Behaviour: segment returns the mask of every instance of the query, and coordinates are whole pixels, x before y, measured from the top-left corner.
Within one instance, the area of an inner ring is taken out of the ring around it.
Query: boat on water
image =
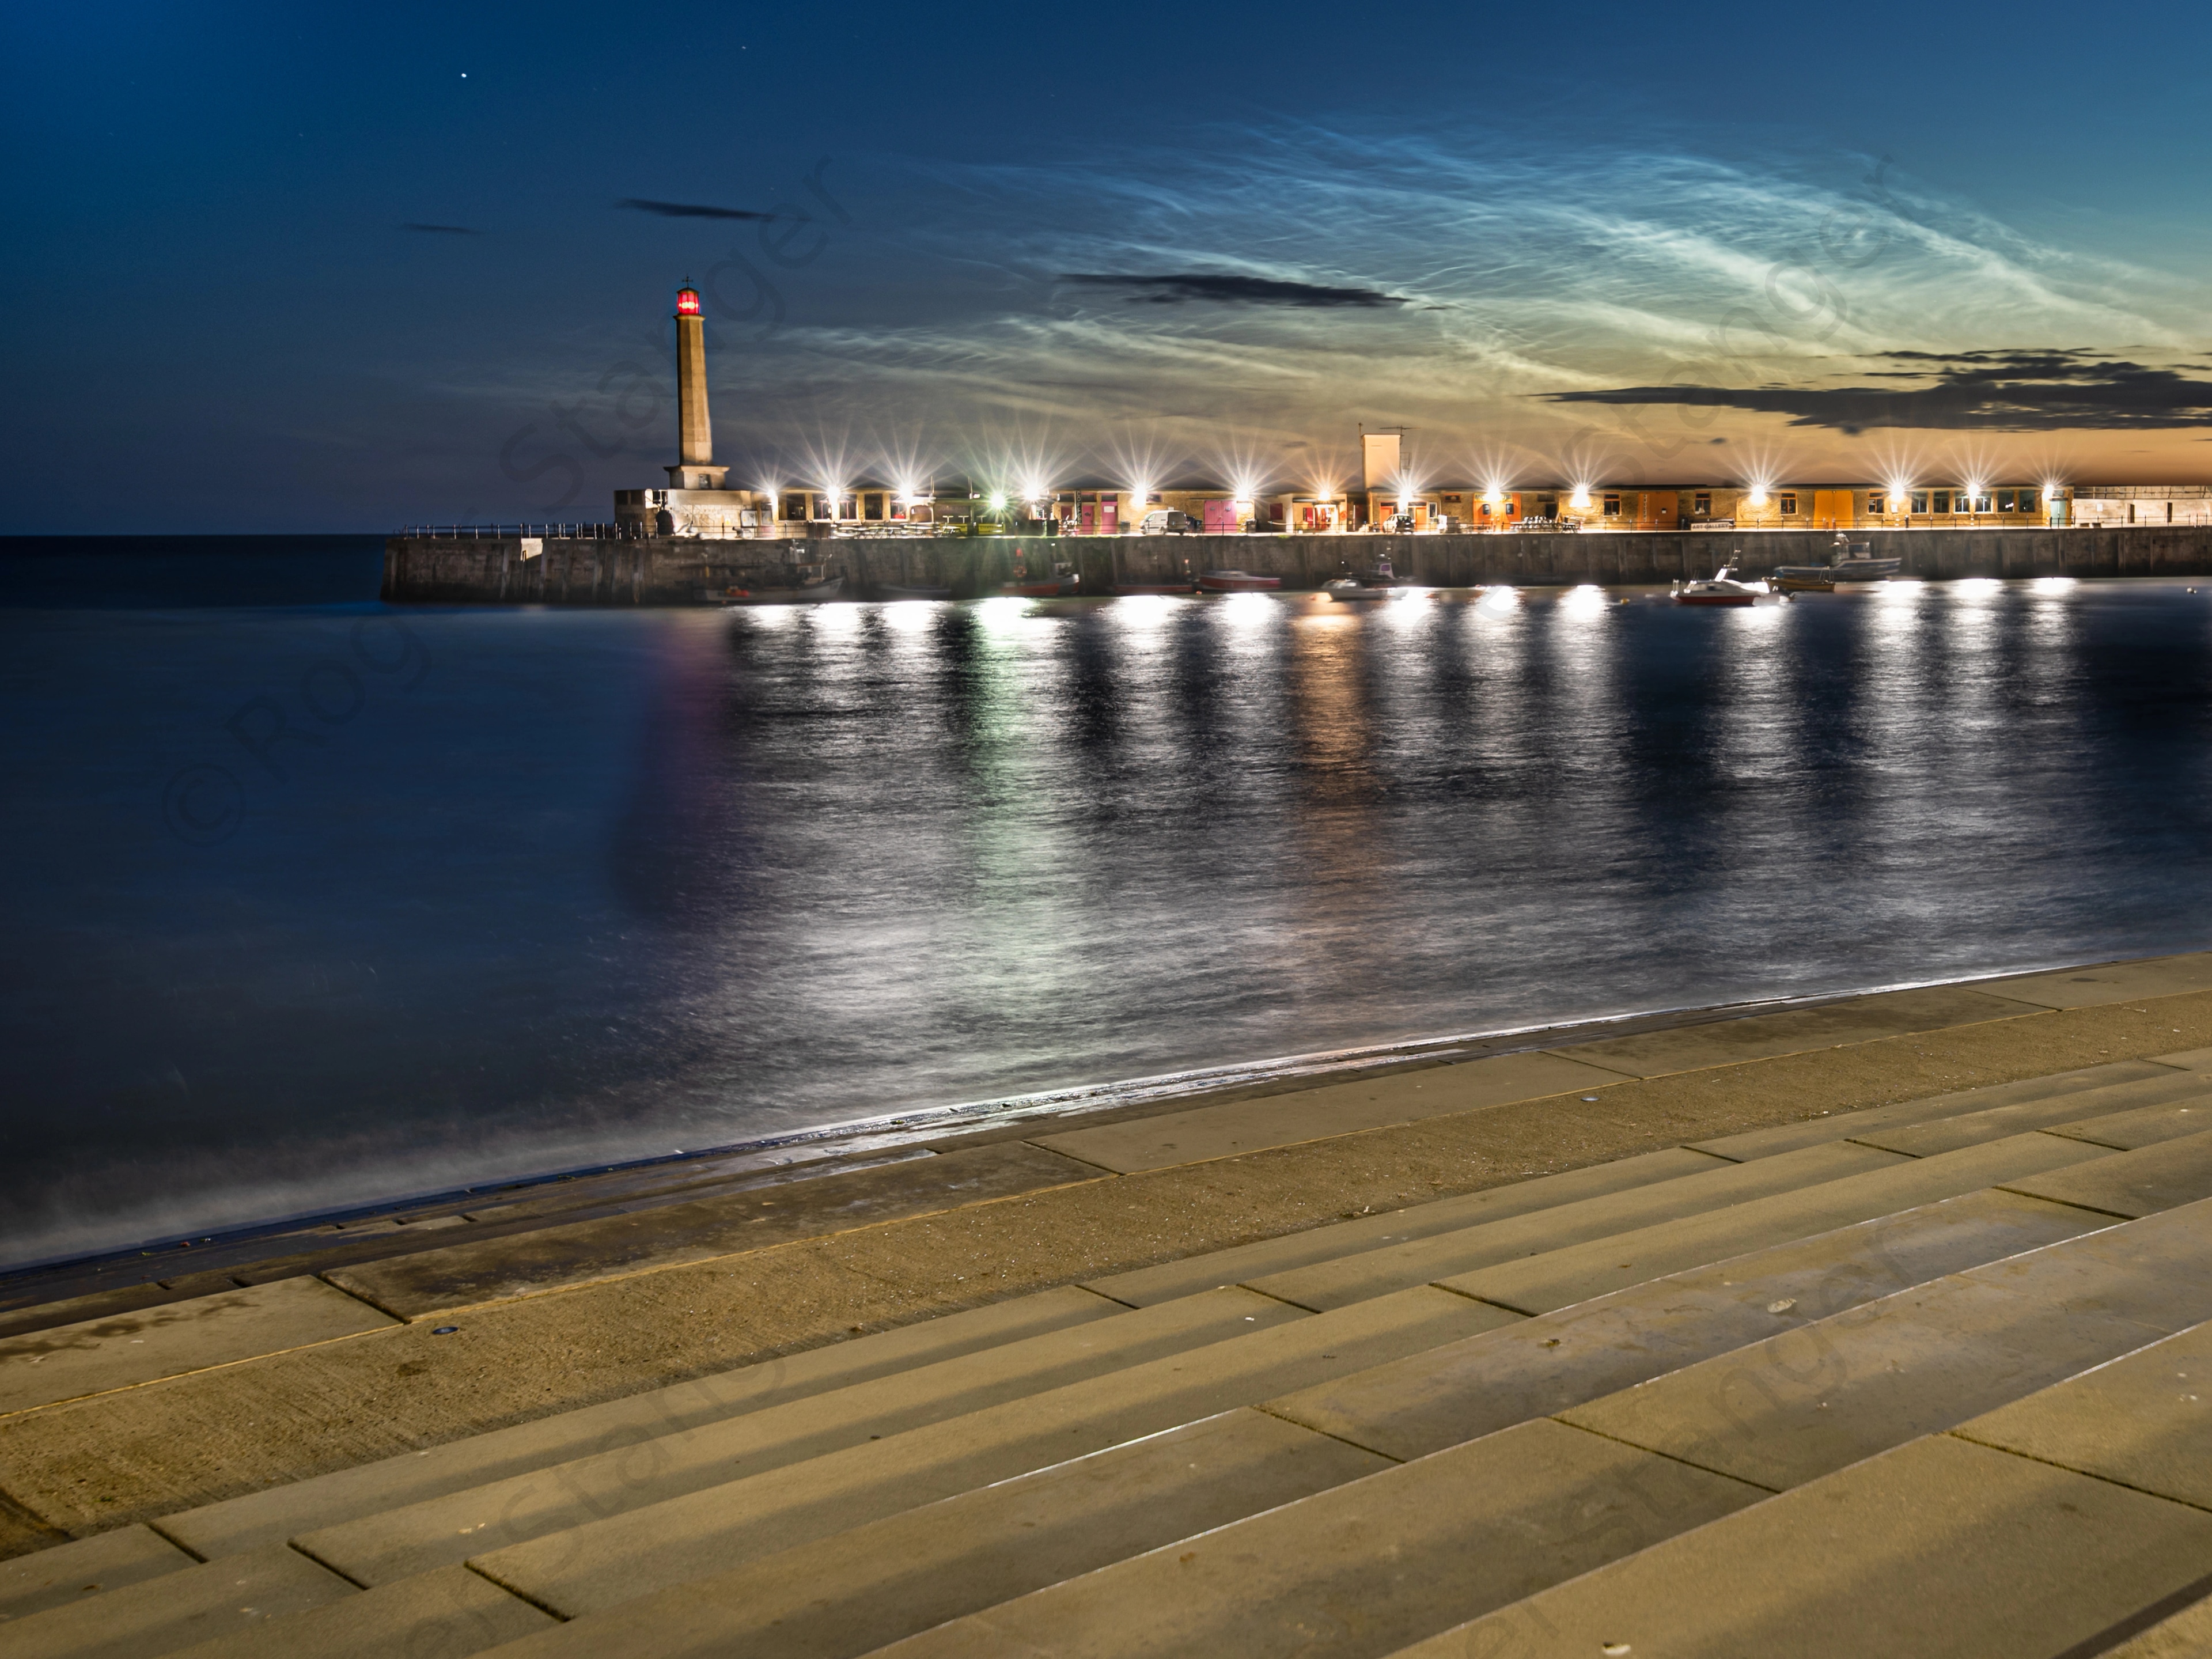
[[[1670,593],[1674,602],[1683,605],[1716,606],[1748,606],[1766,589],[1737,580],[1732,567],[1724,565],[1710,579],[1676,584]]]
[[[879,584],[877,592],[879,598],[887,602],[917,600],[939,601],[951,599],[954,597],[952,589],[948,586],[940,586]]]
[[[1378,557],[1373,568],[1364,574],[1343,576],[1323,583],[1322,591],[1334,600],[1347,603],[1371,602],[1389,599],[1401,586],[1388,555]]]
[[[1080,574],[1070,563],[1055,563],[1053,574],[1048,577],[1032,577],[1026,574],[1019,574],[1001,586],[1001,593],[1014,596],[1037,599],[1075,596],[1080,590]]]
[[[1394,583],[1372,581],[1365,578],[1336,578],[1323,584],[1322,591],[1333,600],[1347,603],[1371,602],[1389,599],[1398,590]]]
[[[1897,574],[1901,567],[1901,558],[1873,558],[1869,542],[1853,542],[1841,533],[1837,536],[1832,562],[1824,566],[1784,566],[1776,568],[1771,579],[1774,587],[1784,592],[1832,592],[1884,581]]]
[[[845,578],[841,575],[802,575],[793,581],[777,581],[774,584],[751,584],[743,588],[722,588],[720,604],[820,604],[824,599],[836,599],[845,592]]]
[[[1237,569],[1218,569],[1204,573],[1197,580],[1200,591],[1208,592],[1237,592],[1272,591],[1282,586],[1282,578],[1254,574]]]

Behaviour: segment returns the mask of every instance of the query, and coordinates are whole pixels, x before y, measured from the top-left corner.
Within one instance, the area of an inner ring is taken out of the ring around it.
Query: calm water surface
[[[375,603],[376,543],[331,539],[241,554],[179,543],[13,550],[0,624],[6,770],[0,1259],[17,1261],[617,1157],[646,1156],[891,1110],[1414,1036],[2203,945],[2212,935],[2212,601],[2172,584],[1967,584],[1692,612],[1638,592],[1451,593],[1358,611],[1304,597],[866,606],[711,613],[388,609]]]

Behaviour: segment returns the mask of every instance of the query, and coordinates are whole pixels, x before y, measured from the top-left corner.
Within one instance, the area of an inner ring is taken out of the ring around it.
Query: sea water
[[[0,956],[0,1261],[22,1261],[587,1164],[696,1149],[899,1110],[1390,1040],[1643,1010],[1843,990],[2204,945],[2212,929],[2212,599],[2168,583],[1952,583],[1693,611],[1645,590],[1417,593],[1359,608],[1305,594],[646,611],[381,605],[374,538],[7,544],[0,552],[5,919]]]

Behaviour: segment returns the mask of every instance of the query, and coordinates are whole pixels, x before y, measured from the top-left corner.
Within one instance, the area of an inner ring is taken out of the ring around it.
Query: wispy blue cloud
[[[2196,341],[2195,295],[2179,281],[2087,252],[2041,243],[1869,157],[1787,155],[1757,161],[1697,155],[1662,143],[1561,152],[1488,136],[1407,137],[1285,126],[1222,131],[1201,153],[1130,150],[1079,160],[892,171],[870,193],[894,224],[854,239],[837,274],[843,323],[792,323],[716,361],[743,413],[723,425],[735,442],[767,446],[795,419],[860,434],[886,427],[931,432],[938,447],[974,447],[977,434],[1049,425],[1101,454],[1108,431],[1141,422],[1172,450],[1198,456],[1231,428],[1279,448],[1336,436],[1356,419],[1405,422],[1434,464],[1463,471],[1478,451],[1520,455],[1516,466],[1561,465],[1569,452],[1650,476],[1715,466],[1714,442],[1780,444],[1805,465],[1850,471],[1844,420],[1790,428],[1811,393],[1860,383],[1898,353],[2033,352],[2067,345],[2118,355],[2154,374]],[[1746,394],[1656,407],[1608,394],[1686,385]]]

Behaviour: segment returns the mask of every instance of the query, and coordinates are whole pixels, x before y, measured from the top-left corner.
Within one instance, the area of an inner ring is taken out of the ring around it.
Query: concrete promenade
[[[0,1281],[0,1644],[12,1659],[69,1655],[2166,1655],[2212,1650],[2212,954],[2076,969],[1773,1009],[1721,1010],[1402,1057],[1337,1082],[1275,1079],[1202,1097],[883,1142],[618,1171],[234,1243],[223,1259]]]
[[[846,576],[845,599],[873,599],[882,586],[950,587],[959,599],[995,594],[1019,556],[1040,575],[1060,561],[1079,568],[1085,593],[1109,594],[1115,585],[1164,582],[1220,567],[1281,577],[1288,588],[1308,589],[1389,555],[1401,578],[1429,586],[1650,584],[1709,575],[1729,556],[1754,578],[1781,564],[1827,562],[1832,532],[1679,532],[1127,537],[825,538],[755,541],[657,538],[641,540],[391,538],[386,544],[383,596],[391,600],[618,605],[690,605],[757,580],[760,572],[797,559],[822,563]],[[1923,579],[2212,575],[2212,526],[2146,526],[2064,529],[1864,531],[1850,532],[1878,557],[1900,557],[1905,575]]]

